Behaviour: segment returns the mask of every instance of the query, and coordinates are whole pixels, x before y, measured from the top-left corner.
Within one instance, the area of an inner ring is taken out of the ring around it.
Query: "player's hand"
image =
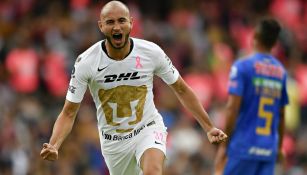
[[[214,144],[219,143],[226,141],[226,140],[228,136],[221,130],[214,127],[212,129],[207,132],[207,135],[209,142]]]
[[[58,158],[58,150],[52,145],[48,143],[44,143],[43,146],[43,148],[40,154],[40,155],[44,160],[53,161],[57,160]]]

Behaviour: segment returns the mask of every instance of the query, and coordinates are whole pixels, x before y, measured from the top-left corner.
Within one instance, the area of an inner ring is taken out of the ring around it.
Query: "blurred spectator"
[[[301,123],[305,128],[307,125],[307,90],[306,92],[307,86],[307,65],[305,64],[298,64],[295,70],[295,76],[298,86],[299,100],[301,108]]]
[[[44,82],[46,85],[47,89],[50,94],[51,95],[55,97],[64,97],[66,94],[68,86],[68,74],[66,71],[67,64],[66,64],[64,56],[59,53],[53,52],[47,49],[44,55],[43,61],[41,69]]]
[[[186,83],[190,85],[190,86],[194,91],[195,93],[202,103],[202,104],[205,108],[209,108],[211,104],[214,92],[213,85],[212,87],[213,82],[212,77],[208,74],[204,73],[200,73],[199,71],[195,72],[192,72],[188,74],[186,74],[183,78],[185,79]]]
[[[39,60],[38,55],[34,49],[30,47],[30,35],[27,30],[23,30],[19,33],[20,35],[18,37],[19,47],[12,49],[8,54],[6,60],[6,68],[9,74],[9,82],[12,87],[16,92],[25,93],[32,93],[38,89],[39,85],[39,75],[38,71],[39,67]]]

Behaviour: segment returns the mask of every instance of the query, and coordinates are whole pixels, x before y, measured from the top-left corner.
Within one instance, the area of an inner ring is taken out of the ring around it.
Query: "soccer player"
[[[97,114],[98,127],[102,152],[111,175],[135,175],[143,173],[145,175],[162,175],[163,165],[165,157],[167,132],[161,116],[158,112],[153,102],[153,76],[156,75],[163,79],[164,82],[168,84],[177,96],[181,103],[193,114],[207,134],[208,140],[212,143],[218,143],[224,141],[227,137],[222,131],[214,127],[198,99],[181,77],[169,58],[160,47],[151,42],[135,38],[129,36],[132,26],[132,21],[127,6],[118,1],[111,1],[102,8],[98,24],[101,31],[107,39],[98,42],[81,54],[76,60],[72,74],[64,106],[55,123],[49,143],[44,143],[41,155],[43,159],[52,161],[58,159],[58,151],[62,143],[72,129],[76,115],[85,92],[88,86],[95,103]]]
[[[278,38],[281,28],[276,20],[269,18],[263,18],[257,25],[255,29],[254,36],[253,45],[255,53],[243,59],[240,59],[233,64],[230,74],[229,87],[229,97],[226,109],[226,124],[225,133],[229,135],[229,141],[219,145],[215,165],[215,171],[216,175],[220,174],[229,175],[273,175],[275,162],[279,154],[281,156],[281,147],[283,135],[285,106],[288,102],[286,83],[287,74],[285,69],[281,63],[270,53]]]

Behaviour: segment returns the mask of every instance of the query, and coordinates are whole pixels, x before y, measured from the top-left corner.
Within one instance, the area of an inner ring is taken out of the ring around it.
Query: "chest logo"
[[[106,67],[100,68],[98,67],[97,71],[99,72],[103,70],[109,66],[104,66]]]
[[[104,83],[108,83],[118,81],[133,80],[141,79],[141,76],[138,75],[139,72],[134,72],[130,73],[126,73],[114,74],[104,76],[104,79],[102,81]],[[101,81],[101,80],[99,81],[100,83]]]

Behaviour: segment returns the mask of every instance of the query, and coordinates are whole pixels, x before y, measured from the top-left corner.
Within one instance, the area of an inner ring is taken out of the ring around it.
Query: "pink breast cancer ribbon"
[[[143,67],[141,63],[141,59],[138,55],[136,58],[136,66],[135,66],[138,70],[138,68],[142,68]]]

